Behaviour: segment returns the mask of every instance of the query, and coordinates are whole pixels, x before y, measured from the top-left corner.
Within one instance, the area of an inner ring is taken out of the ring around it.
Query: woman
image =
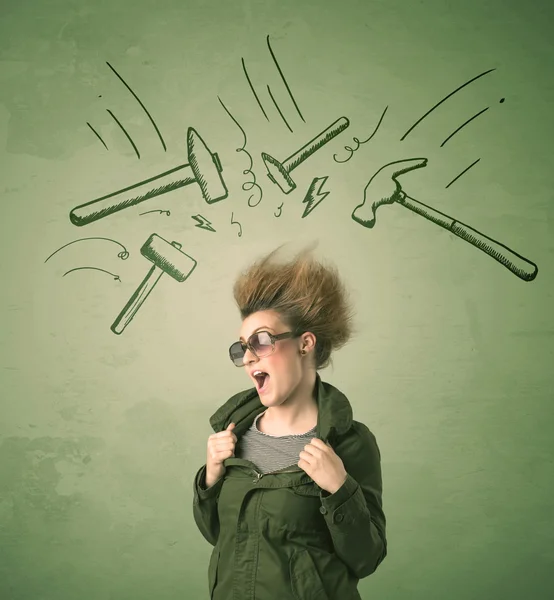
[[[290,264],[278,265],[269,263],[278,248],[246,270],[234,284],[234,294],[242,319],[240,339],[228,351],[234,365],[245,369],[255,386],[232,396],[209,420],[215,432],[208,439],[207,461],[195,475],[193,511],[196,524],[207,541],[214,546],[208,570],[210,598],[214,600],[360,600],[357,582],[373,573],[387,554],[386,522],[382,507],[381,456],[375,437],[365,424],[354,420],[349,400],[336,387],[322,381],[317,371],[329,365],[332,351],[342,347],[352,336],[351,318],[345,292],[335,268],[325,267],[306,256],[310,249],[301,252]]]

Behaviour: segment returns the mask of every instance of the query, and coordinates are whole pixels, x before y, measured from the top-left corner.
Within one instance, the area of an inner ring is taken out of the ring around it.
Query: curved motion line
[[[166,216],[170,216],[170,210],[167,210],[155,209],[153,210],[148,211],[141,213],[139,213],[139,216],[155,212],[157,212],[161,214],[166,214]]]
[[[243,69],[243,71],[245,75],[250,88],[259,106],[267,121],[269,122],[269,119],[264,109],[254,88],[247,71],[245,63],[244,58],[241,58]]]
[[[53,256],[58,252],[70,245],[81,241],[88,240],[93,240],[93,239],[109,241],[114,243],[118,245],[123,248],[123,251],[118,253],[118,257],[123,260],[125,260],[129,257],[129,253],[125,247],[120,243],[112,239],[103,237],[89,237],[85,238],[81,238],[68,243],[63,246],[59,248],[54,252],[44,261],[45,263]]]
[[[140,154],[138,149],[134,142],[125,128],[113,113],[110,109],[106,109],[107,111],[112,117],[123,132],[126,137],[133,147],[138,158],[140,159]]]
[[[282,79],[287,90],[296,109],[302,120],[302,121],[306,122],[293,96],[289,86],[280,67],[273,51],[270,44],[269,35],[267,35],[267,44],[272,57]]]
[[[474,166],[480,161],[480,158],[479,158],[466,168],[460,173],[451,181],[445,187],[446,190],[449,187],[457,180]]]
[[[441,143],[441,147],[443,147],[447,141],[448,141],[457,133],[472,121],[479,116],[488,110],[491,107],[486,107],[486,108],[480,111],[473,116],[467,120],[455,130]]]
[[[273,103],[283,121],[291,133],[293,131],[289,124],[285,118],[273,95],[271,91],[271,89],[269,85],[267,85],[267,89]]]
[[[347,159],[343,160],[337,160],[335,153],[332,158],[338,163],[343,163],[348,162],[353,155],[355,151],[357,151],[361,145],[366,143],[371,140],[378,130],[385,114],[388,108],[388,105],[384,110],[378,122],[376,127],[371,135],[364,141],[360,141],[357,137],[353,137],[353,141],[357,143],[357,148],[352,148],[349,146],[344,146],[345,150],[350,151],[350,155]]]
[[[242,147],[236,148],[236,152],[244,152],[248,157],[250,161],[249,167],[243,171],[243,175],[251,175],[254,180],[244,182],[241,187],[245,191],[249,191],[254,187],[258,189],[260,193],[260,197],[258,201],[255,205],[251,205],[250,201],[254,194],[251,195],[248,200],[248,204],[251,208],[257,206],[263,197],[263,192],[260,186],[256,182],[256,175],[252,170],[253,162],[252,157],[246,149],[247,137],[245,131],[230,112],[222,101],[218,95],[218,99],[223,108],[241,131],[244,139]]]
[[[145,106],[136,94],[124,80],[109,62],[106,61],[106,63],[109,67],[132,94],[138,102],[148,117],[156,131],[164,149],[166,152],[166,145],[164,140],[157,126],[149,112]]]
[[[89,266],[83,266],[85,267],[80,267],[72,269],[66,272],[63,276],[65,276],[70,273],[73,272],[80,270],[95,270],[100,271],[106,273],[110,275],[114,278],[114,280],[122,282],[119,276],[112,273],[103,269]]]
[[[400,141],[403,141],[411,131],[433,111],[444,102],[449,98],[469,84],[483,76],[495,70],[497,70],[494,68],[486,71],[482,73],[471,79],[456,89],[441,100],[436,104],[429,110],[409,128],[406,132],[400,139]]]
[[[92,126],[88,121],[87,124],[87,125],[93,132],[101,142],[108,151],[110,151],[109,150],[106,144],[100,135]]]

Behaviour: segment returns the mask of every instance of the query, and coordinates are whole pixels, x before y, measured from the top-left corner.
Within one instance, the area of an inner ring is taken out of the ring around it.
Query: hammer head
[[[262,151],[261,155],[268,172],[267,174],[269,178],[273,183],[277,184],[284,193],[288,194],[296,188],[296,185],[283,165],[275,158],[263,152]]]
[[[412,159],[406,159],[389,163],[380,168],[371,178],[364,189],[364,201],[355,208],[351,216],[353,220],[368,228],[373,228],[376,221],[376,211],[378,207],[384,204],[392,204],[396,202],[402,203],[406,199],[406,194],[403,190],[397,178],[401,175],[415,169],[427,166],[427,158],[414,158]]]
[[[180,250],[180,245],[176,242],[171,243],[156,234],[152,234],[143,245],[140,251],[142,255],[153,263],[167,274],[179,282],[184,282],[190,275],[197,265],[197,261]]]
[[[221,200],[227,197],[228,191],[221,175],[222,167],[220,160],[216,153],[212,154],[203,140],[193,127],[189,127],[187,134],[187,146],[189,163],[196,180],[200,187],[204,198],[208,204]]]

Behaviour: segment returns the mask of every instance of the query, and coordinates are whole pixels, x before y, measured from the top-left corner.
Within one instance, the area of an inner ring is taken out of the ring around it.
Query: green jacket
[[[365,424],[353,420],[352,407],[345,395],[316,375],[318,414],[316,437],[330,444],[343,463],[348,475],[343,486],[332,495],[321,489],[299,466],[290,467],[261,475],[252,461],[233,457],[225,459],[225,475],[210,488],[205,489],[206,464],[202,466],[194,478],[193,516],[200,532],[213,547],[208,569],[209,599],[218,600],[361,600],[357,587],[358,581],[372,574],[387,554],[386,521],[382,506],[381,455],[374,435]],[[224,430],[232,422],[236,423],[233,431],[239,440],[252,424],[256,416],[265,410],[254,387],[234,395],[211,416],[210,423],[216,433]]]

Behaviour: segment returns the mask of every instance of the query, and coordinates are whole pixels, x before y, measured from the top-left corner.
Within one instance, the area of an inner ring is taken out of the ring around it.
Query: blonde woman
[[[230,345],[229,356],[234,366],[243,369],[255,386],[232,396],[209,420],[215,433],[208,437],[206,462],[194,477],[193,519],[206,540],[214,546],[208,569],[210,600],[359,600],[358,581],[372,574],[387,555],[386,522],[382,504],[381,454],[374,435],[363,422],[354,421],[350,401],[337,388],[321,380],[318,371],[330,365],[332,352],[345,345],[352,335],[351,312],[336,268],[324,266],[309,256],[311,249],[302,251],[288,264],[275,264],[270,261],[281,246],[242,272],[233,287],[242,322],[238,341]]]

